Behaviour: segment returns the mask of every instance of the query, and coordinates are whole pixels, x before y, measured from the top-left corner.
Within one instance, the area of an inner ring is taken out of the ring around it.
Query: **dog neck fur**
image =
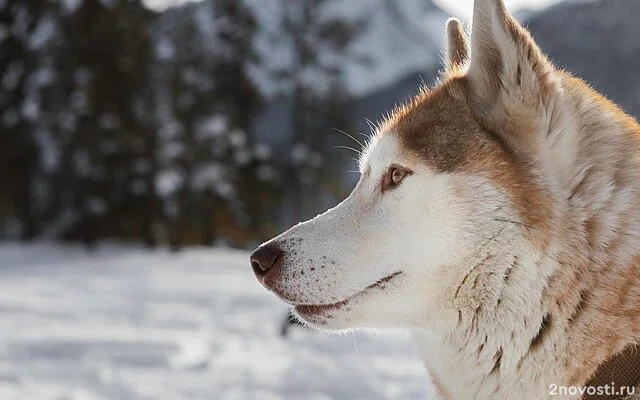
[[[460,40],[461,30],[457,21],[448,25],[450,59],[439,89],[466,98],[474,116],[483,128],[494,133],[532,172],[530,184],[542,193],[543,216],[535,219],[535,226],[524,224],[520,227],[525,234],[515,241],[497,237],[491,249],[470,261],[470,270],[461,277],[456,295],[452,297],[449,323],[437,327],[414,328],[414,335],[441,398],[454,399],[548,398],[550,385],[584,385],[605,360],[630,345],[640,343],[640,198],[639,127],[635,121],[579,80],[554,68],[534,43],[529,34],[508,14],[500,0],[477,0],[475,5],[470,58]],[[401,114],[408,116],[419,107],[419,101]],[[520,182],[506,189],[513,192],[521,191]]]

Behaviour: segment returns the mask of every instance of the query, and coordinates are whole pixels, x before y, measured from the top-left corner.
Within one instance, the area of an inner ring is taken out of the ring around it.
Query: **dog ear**
[[[469,56],[469,50],[466,35],[462,24],[457,18],[450,18],[446,24],[446,41],[447,45],[446,50],[445,68],[447,72],[451,72],[463,67]]]
[[[502,0],[475,0],[474,5],[471,39],[471,57],[466,75],[467,89],[469,102],[475,114],[491,129],[513,135],[518,132],[540,130],[532,126],[516,126],[527,121],[539,121],[543,113],[548,112],[560,90],[552,65],[533,40],[531,36],[507,11]],[[518,140],[512,137],[508,140]]]

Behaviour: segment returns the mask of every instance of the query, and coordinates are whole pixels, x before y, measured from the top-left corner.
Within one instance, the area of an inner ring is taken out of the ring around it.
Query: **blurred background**
[[[386,0],[207,0],[193,3],[176,0],[1,0],[0,7],[0,238],[14,240],[44,238],[83,242],[90,246],[103,239],[132,240],[152,247],[225,244],[248,248],[295,222],[312,216],[345,196],[357,178],[353,160],[360,145],[383,114],[413,94],[421,83],[431,84],[440,69],[443,23],[456,10],[468,18],[472,1]],[[571,1],[555,5],[550,1],[521,0],[509,5],[518,7],[517,16],[526,23],[555,62],[586,78],[633,114],[640,112],[638,28],[634,26],[639,0]]]
[[[296,328],[286,342],[278,334],[286,309],[253,281],[245,252],[229,248],[249,249],[295,222],[311,217],[344,198],[357,179],[356,154],[385,113],[414,94],[420,84],[431,84],[439,73],[444,24],[451,14],[469,22],[473,0],[128,0],[0,0],[0,399],[82,400],[87,399],[322,399],[423,398],[430,393],[424,372],[404,333],[378,333],[384,338],[366,336],[324,337]],[[581,76],[636,117],[640,114],[640,0],[505,0],[556,64]]]

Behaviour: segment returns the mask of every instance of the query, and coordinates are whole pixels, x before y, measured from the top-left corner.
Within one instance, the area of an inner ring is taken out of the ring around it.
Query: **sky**
[[[450,12],[454,16],[467,21],[471,20],[473,5],[473,0],[432,0],[445,10]],[[525,8],[536,9],[542,8],[558,1],[559,0],[503,0],[510,11],[514,11]],[[168,1],[166,0],[157,0],[160,1]]]
[[[470,22],[472,12],[473,0],[434,0],[434,2],[441,6],[444,9],[448,11],[454,16]],[[524,8],[530,8],[537,9],[548,5],[558,1],[559,0],[504,0],[508,8],[513,11]],[[182,3],[190,0],[143,0],[150,8],[157,9],[162,9],[168,6]]]

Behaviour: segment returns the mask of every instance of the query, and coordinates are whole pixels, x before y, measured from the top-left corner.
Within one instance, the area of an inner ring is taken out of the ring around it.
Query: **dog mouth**
[[[384,289],[387,283],[402,273],[402,271],[398,271],[383,278],[373,283],[362,290],[344,300],[329,304],[314,305],[304,304],[295,305],[294,308],[295,312],[303,316],[311,316],[325,313],[331,311],[336,311],[348,304],[354,299],[374,289]]]

